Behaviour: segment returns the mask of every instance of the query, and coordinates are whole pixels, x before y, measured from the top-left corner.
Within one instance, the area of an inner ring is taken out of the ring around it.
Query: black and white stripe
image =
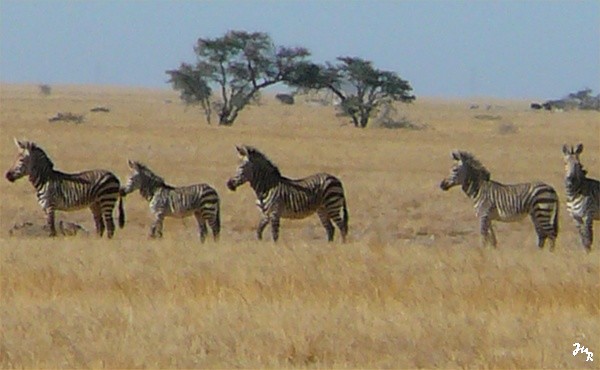
[[[295,219],[301,219],[316,213],[326,231],[328,240],[332,241],[334,237],[334,230],[332,220],[340,230],[342,239],[345,240],[348,230],[348,213],[342,183],[338,178],[326,173],[319,173],[311,176],[296,180],[283,177],[276,166],[268,160],[264,154],[250,146],[236,147],[242,161],[235,176],[227,181],[228,189],[233,190],[248,181],[257,195],[257,203],[261,211],[262,216],[257,228],[257,238],[261,240],[263,231],[270,222],[273,240],[277,241],[279,234],[280,218]]]
[[[150,209],[155,219],[151,226],[150,237],[162,237],[163,222],[165,217],[183,218],[194,215],[198,224],[200,240],[204,243],[207,233],[207,223],[212,230],[214,241],[218,240],[220,231],[220,200],[216,190],[207,184],[196,184],[187,186],[177,187],[166,184],[164,180],[150,170],[147,166],[135,161],[128,161],[129,165],[132,171],[125,187],[121,189],[121,194],[125,195],[139,189],[140,193],[149,203]]]
[[[583,150],[583,144],[579,144],[575,147],[564,144],[562,149],[565,162],[565,181],[567,204],[567,209],[577,226],[580,236],[582,245],[590,252],[593,240],[593,224],[594,220],[600,220],[600,181],[587,177],[587,171],[583,169],[579,156]]]
[[[538,247],[543,248],[546,240],[549,240],[551,250],[553,249],[558,232],[558,213],[559,209],[557,192],[550,186],[540,182],[506,185],[491,180],[489,171],[470,153],[459,151],[453,151],[452,156],[456,162],[452,168],[450,176],[442,181],[440,186],[443,190],[447,190],[456,185],[460,185],[467,196],[473,200],[477,215],[480,221],[480,232],[482,236],[482,245],[490,244],[495,247],[497,242],[492,226],[492,221],[510,222],[520,220],[529,215],[533,222],[538,238]]]
[[[119,193],[120,182],[114,174],[105,170],[92,170],[74,174],[63,173],[55,170],[53,163],[42,149],[33,142],[22,142],[14,139],[19,151],[17,159],[13,166],[6,172],[6,177],[11,183],[26,175],[36,190],[39,205],[45,210],[50,236],[56,236],[55,219],[55,211],[70,211],[89,207],[93,213],[97,234],[102,236],[106,228],[108,239],[114,235],[115,227],[112,214],[116,204],[119,200],[119,227],[124,227],[125,218],[121,199]]]

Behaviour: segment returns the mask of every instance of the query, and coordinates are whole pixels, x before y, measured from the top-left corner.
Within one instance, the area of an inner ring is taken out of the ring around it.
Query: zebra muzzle
[[[14,182],[16,179],[16,178],[13,173],[9,171],[10,172],[6,172],[5,176],[8,181],[10,182]]]
[[[451,183],[444,179],[440,184],[440,188],[445,191],[449,190],[451,186]]]
[[[235,183],[234,183],[233,179],[229,179],[226,184],[228,189],[232,191],[235,191],[236,189]]]

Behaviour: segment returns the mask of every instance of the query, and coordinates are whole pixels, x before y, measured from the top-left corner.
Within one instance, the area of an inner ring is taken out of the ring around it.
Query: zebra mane
[[[165,187],[169,187],[171,186],[167,185],[164,179],[156,174],[145,165],[141,163],[137,162],[135,162],[138,171],[144,176],[148,178],[153,182]]]
[[[35,143],[31,142],[27,142],[26,145],[26,149],[30,152],[30,156],[34,157],[36,161],[36,163],[40,163],[42,161],[44,162],[47,168],[52,169],[54,168],[54,164],[42,148],[36,145]]]
[[[253,165],[257,166],[260,170],[281,176],[281,174],[277,166],[272,163],[264,154],[255,148],[250,146],[246,146],[245,148],[248,154],[248,158]]]
[[[478,174],[479,178],[489,181],[491,177],[490,173],[480,161],[475,158],[473,154],[468,152],[460,151],[459,150],[458,155],[463,164],[467,166],[472,171]]]

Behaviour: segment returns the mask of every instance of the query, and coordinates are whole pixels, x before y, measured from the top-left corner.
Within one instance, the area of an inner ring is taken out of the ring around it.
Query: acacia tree
[[[182,63],[179,69],[165,71],[170,77],[169,81],[175,90],[181,91],[181,99],[187,104],[200,105],[204,111],[209,123],[211,110],[210,99],[214,87],[221,100],[216,105],[220,125],[232,125],[241,110],[247,105],[257,98],[260,90],[277,83],[286,81],[288,77],[310,54],[306,48],[293,48],[274,45],[269,35],[261,32],[229,31],[224,36],[212,39],[200,38],[194,48],[198,60],[195,65]]]
[[[415,100],[415,96],[410,94],[412,88],[409,83],[401,78],[394,72],[380,70],[374,67],[371,62],[355,57],[339,57],[336,65],[329,63],[321,65],[306,63],[299,65],[294,74],[290,76],[288,84],[297,87],[302,90],[321,89],[330,89],[341,101],[341,107],[345,114],[350,116],[355,126],[363,128],[367,126],[369,120],[377,111],[382,104],[397,101],[409,103]]]

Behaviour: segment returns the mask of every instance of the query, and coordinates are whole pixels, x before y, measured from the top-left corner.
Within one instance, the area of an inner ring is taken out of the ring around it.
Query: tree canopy
[[[175,90],[180,91],[180,97],[188,105],[199,105],[204,109],[207,120],[210,124],[211,104],[210,98],[214,91],[220,98],[216,105],[220,125],[231,125],[243,108],[257,98],[260,90],[277,83],[285,81],[310,54],[306,48],[275,46],[269,35],[261,32],[229,31],[224,36],[215,38],[199,38],[194,48],[197,58],[196,64],[182,63],[178,69],[165,71],[170,77],[169,81]]]
[[[336,65],[329,63],[323,65],[304,63],[299,65],[295,72],[289,79],[289,84],[304,90],[323,89],[329,89],[340,98],[343,111],[351,117],[355,126],[365,128],[369,120],[383,103],[397,101],[409,103],[415,100],[415,96],[411,94],[412,88],[409,83],[401,78],[394,72],[380,70],[374,67],[372,62],[356,57],[339,57]]]

